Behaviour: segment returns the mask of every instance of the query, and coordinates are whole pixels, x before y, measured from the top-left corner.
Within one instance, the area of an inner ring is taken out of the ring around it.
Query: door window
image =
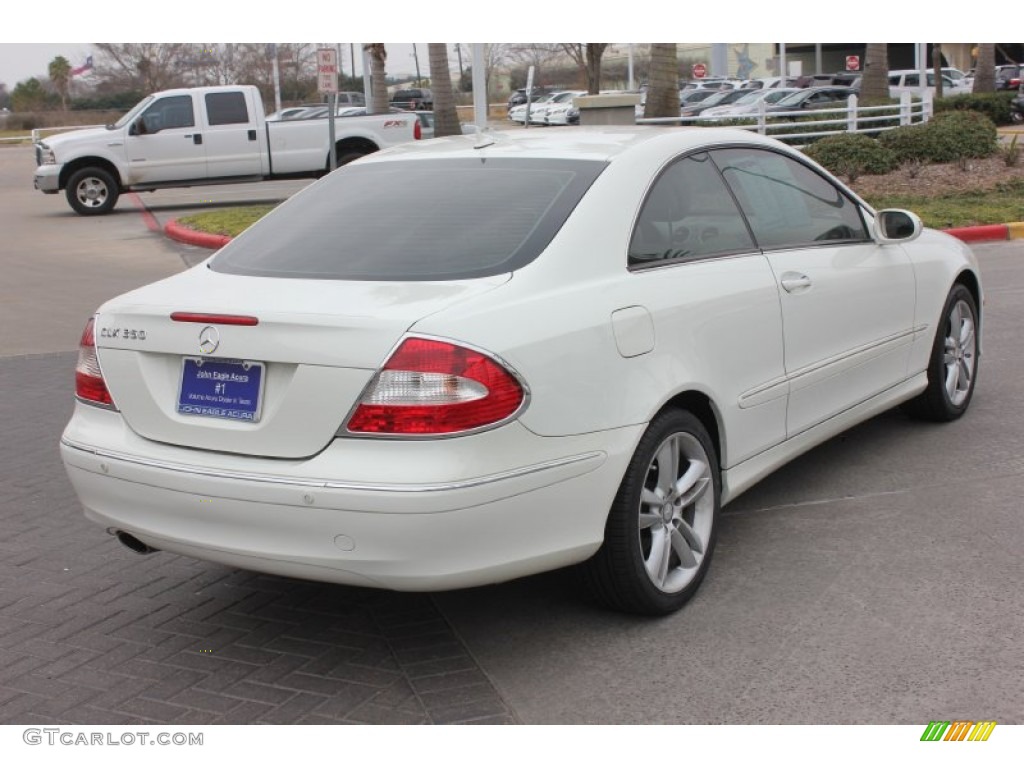
[[[159,99],[146,109],[141,118],[141,122],[145,133],[150,134],[169,129],[195,127],[193,104],[191,96],[183,96],[170,96]]]
[[[772,151],[752,148],[714,150],[713,156],[729,186],[738,200],[760,247],[766,249],[823,245],[839,242],[864,242],[868,236],[858,205],[831,182],[812,169],[793,159]]]
[[[222,93],[207,93],[205,99],[208,122],[210,126],[233,124],[246,124],[250,123],[245,97],[242,92],[226,92]]]

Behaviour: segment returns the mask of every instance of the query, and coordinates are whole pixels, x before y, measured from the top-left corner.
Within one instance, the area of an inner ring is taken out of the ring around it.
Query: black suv
[[[412,89],[405,89],[396,91],[392,96],[390,102],[392,106],[408,110],[433,110],[433,100],[431,91],[427,89],[414,88]]]

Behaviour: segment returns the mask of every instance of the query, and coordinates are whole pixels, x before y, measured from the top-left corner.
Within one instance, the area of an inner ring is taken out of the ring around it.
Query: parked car
[[[795,93],[800,89],[792,88],[764,88],[747,93],[733,103],[710,107],[701,113],[702,119],[714,118],[719,119],[729,119],[757,114],[762,102],[767,106],[774,104],[791,94]]]
[[[766,108],[767,113],[792,112],[802,110],[825,109],[840,106],[845,106],[850,95],[856,94],[857,90],[849,87],[837,86],[822,86],[802,89],[783,98]]]
[[[510,96],[507,105],[509,110],[516,106],[527,103],[527,88],[521,88],[515,90]],[[540,87],[534,87],[532,91],[531,101],[536,101],[541,97],[546,95],[550,92],[548,89]]]
[[[433,100],[432,93],[429,89],[421,88],[415,88],[411,89],[403,89],[395,91],[391,97],[390,101],[391,105],[400,108],[410,110],[429,110],[433,109]]]
[[[996,68],[995,84],[996,90],[1017,90],[1022,84],[1021,66],[1017,65],[1001,65]]]
[[[546,105],[544,109],[538,112],[535,119],[546,125],[570,125],[570,115],[572,115],[577,123],[579,119],[579,111],[573,104],[575,98],[587,95],[587,91],[580,90],[576,91],[567,91],[556,94]]]
[[[704,111],[713,107],[717,106],[733,104],[745,95],[756,93],[758,89],[734,89],[732,90],[720,91],[701,101],[681,106],[680,116],[685,117],[696,117],[703,114]]]
[[[733,129],[665,129],[618,126],[403,145],[345,166],[287,200],[204,263],[104,303],[84,327],[76,371],[74,412],[59,442],[63,463],[88,518],[138,553],[162,550],[252,570],[367,587],[420,591],[488,584],[574,564],[597,597],[614,608],[652,615],[674,611],[694,594],[712,562],[721,508],[784,463],[852,426],[898,404],[937,422],[960,418],[970,405],[979,363],[983,300],[978,264],[966,245],[900,210],[875,211],[805,155],[772,139]]]
[[[531,124],[535,122],[539,119],[539,115],[545,110],[548,103],[557,93],[549,93],[540,97],[535,101],[520,104],[509,110],[507,117],[509,121],[525,125],[527,121],[527,110],[529,107],[529,117]]]

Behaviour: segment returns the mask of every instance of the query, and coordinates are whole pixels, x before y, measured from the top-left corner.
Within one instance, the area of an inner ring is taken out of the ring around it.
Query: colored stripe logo
[[[921,737],[920,741],[987,741],[997,723],[993,721],[930,721]]]

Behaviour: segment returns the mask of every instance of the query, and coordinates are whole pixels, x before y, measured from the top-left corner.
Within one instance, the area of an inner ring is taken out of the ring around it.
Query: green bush
[[[895,153],[870,137],[860,134],[844,134],[823,138],[809,147],[806,151],[807,155],[835,174],[847,176],[852,180],[863,174],[884,174],[896,169],[899,164]]]
[[[965,94],[934,100],[934,114],[952,111],[967,110],[977,112],[985,115],[997,125],[1006,125],[1012,123],[1010,111],[1010,103],[1017,93],[1010,91],[1004,92],[977,94]]]
[[[938,113],[927,124],[901,127],[883,133],[879,138],[881,145],[895,153],[898,162],[919,161],[941,163],[950,162],[965,158],[990,156],[996,152],[998,135],[995,124],[986,116],[977,112],[961,110]]]

